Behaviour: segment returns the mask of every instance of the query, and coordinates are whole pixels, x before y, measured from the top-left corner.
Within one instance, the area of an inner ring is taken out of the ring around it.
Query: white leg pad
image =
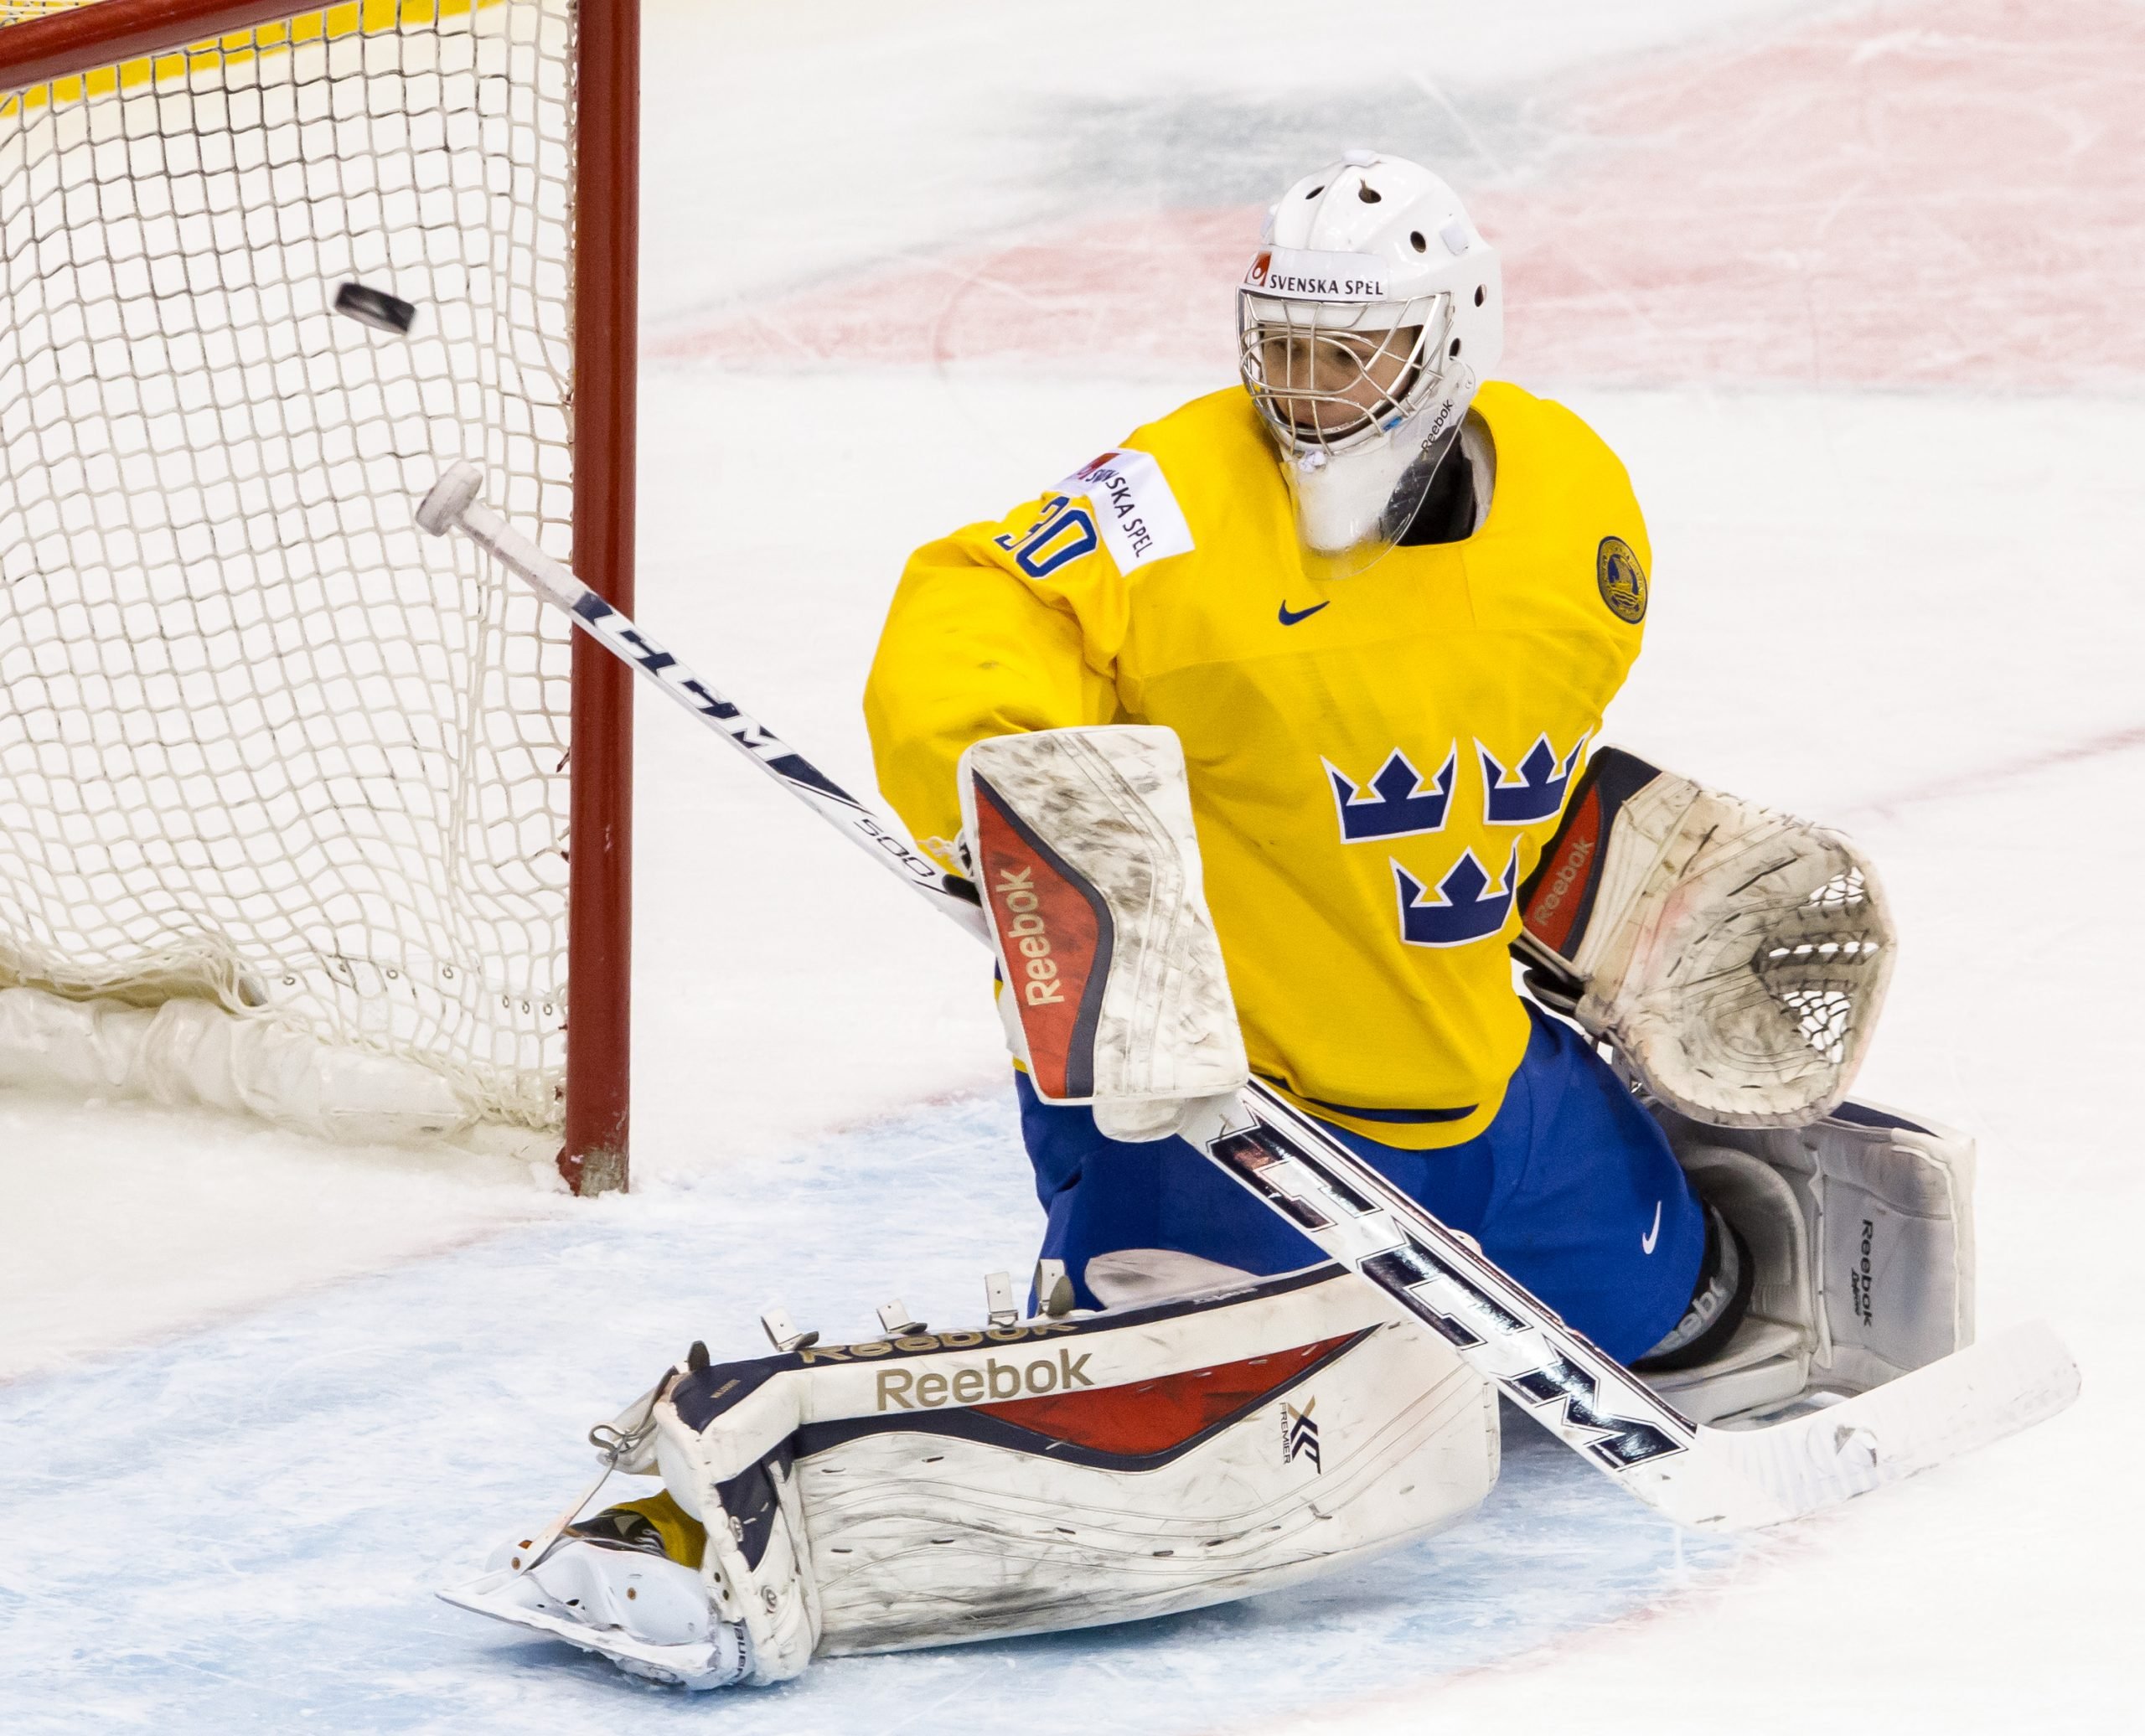
[[[515,1578],[511,1563],[442,1594],[457,1604],[566,1640],[639,1673],[697,1686],[786,1680],[820,1655],[897,1650],[1098,1625],[1199,1608],[1294,1584],[1453,1526],[1477,1509],[1495,1485],[1500,1454],[1496,1390],[1424,1325],[1393,1318],[1377,1293],[1335,1265],[1256,1280],[1223,1267],[1150,1248],[1118,1261],[1122,1295],[1193,1284],[1197,1293],[1077,1316],[910,1333],[850,1345],[804,1344],[772,1356],[677,1368],[625,1416],[649,1418],[654,1444],[621,1468],[657,1470],[675,1501],[706,1528],[700,1573],[655,1557],[571,1540],[534,1573]]]
[[[1750,1315],[1722,1356],[1700,1368],[1653,1377],[1651,1383],[1699,1422],[1775,1409],[1810,1390],[1850,1394],[1871,1389],[1973,1342],[1973,1145],[1964,1134],[1869,1105],[1851,1103],[1804,1128],[1728,1129],[1656,1109],[1698,1191],[1718,1205],[1750,1244],[1759,1269]]]
[[[1267,1360],[1281,1383],[1295,1366],[1306,1372],[1219,1425],[1150,1453],[1082,1448],[1026,1427],[1079,1429],[1045,1400],[933,1416],[939,1427],[870,1430],[815,1443],[808,1429],[797,1468],[829,1654],[877,1651],[1090,1626],[1199,1608],[1299,1583],[1459,1523],[1486,1499],[1496,1477],[1498,1441],[1495,1392],[1424,1329],[1397,1321],[1320,1356],[1289,1351]],[[1088,1435],[1124,1448],[1166,1438],[1158,1413],[1185,1400],[1188,1376],[1123,1406],[1115,1418],[1091,1414]],[[1243,1365],[1217,1377],[1243,1378]]]
[[[1336,1267],[1251,1280],[1209,1265],[1133,1261],[1121,1275],[1137,1286],[1222,1276],[1221,1289],[1085,1316],[975,1330],[934,1330],[713,1367],[679,1381],[654,1407],[658,1465],[674,1498],[715,1528],[728,1509],[711,1498],[747,1464],[777,1449],[788,1468],[783,1530],[799,1553],[792,1578],[811,1589],[819,1654],[909,1648],[1092,1625],[1198,1607],[1289,1584],[1457,1522],[1485,1500],[1497,1475],[1496,1393],[1443,1341],[1412,1321],[1395,1321],[1377,1294]],[[787,1666],[765,1656],[754,1626],[754,1681]]]

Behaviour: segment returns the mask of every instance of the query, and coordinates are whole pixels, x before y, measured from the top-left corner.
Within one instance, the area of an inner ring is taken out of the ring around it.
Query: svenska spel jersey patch
[[[1120,572],[1128,572],[1146,562],[1191,552],[1195,545],[1191,531],[1159,463],[1149,452],[1121,447],[1104,452],[1058,484],[1062,493],[1087,498],[1097,529]]]

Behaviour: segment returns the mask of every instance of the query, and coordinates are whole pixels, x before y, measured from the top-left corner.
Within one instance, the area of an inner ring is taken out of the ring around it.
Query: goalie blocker
[[[1088,1104],[1108,1136],[1130,1141],[1155,1140],[1176,1133],[1202,1103],[1230,1107],[1250,1074],[1217,938],[1207,909],[1181,742],[1171,729],[1116,726],[1016,733],[979,741],[963,754],[959,770],[965,845],[972,857],[1005,986],[1000,997],[1010,1047],[1044,1102]]]

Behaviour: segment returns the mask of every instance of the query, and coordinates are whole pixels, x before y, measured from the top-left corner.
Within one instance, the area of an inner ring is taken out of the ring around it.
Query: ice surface
[[[869,782],[856,696],[894,573],[909,546],[1024,497],[1227,373],[1227,272],[1264,188],[1326,143],[1381,142],[1444,162],[1514,261],[1514,376],[1586,415],[1630,464],[1656,545],[1649,642],[1608,734],[1693,773],[1855,831],[1893,889],[1905,945],[1863,1088],[1978,1137],[1982,1320],[2053,1319],[2085,1369],[2080,1404],[2033,1434],[1761,1542],[1692,1549],[1530,1430],[1509,1433],[1507,1478],[1480,1524],[1317,1588],[1145,1628],[830,1666],[787,1691],[685,1702],[428,1600],[435,1580],[558,1506],[586,1475],[578,1439],[695,1336],[736,1351],[767,1300],[846,1334],[895,1293],[934,1320],[976,1314],[981,1272],[1030,1258],[1036,1219],[1002,1101],[1003,1058],[973,950],[662,705],[641,709],[635,1196],[576,1205],[504,1160],[336,1151],[202,1119],[0,1098],[0,1723],[10,1728],[548,1728],[693,1718],[719,1729],[1533,1729],[2108,1731],[2132,1723],[2142,1361],[2129,1330],[2143,1184],[2133,1129],[2141,878],[2145,431],[2136,224],[2138,6],[1578,6],[1161,4],[1127,22],[1029,4],[650,4],[649,264],[640,613],[652,630],[845,781]],[[1119,269],[1071,271],[1100,236]]]
[[[605,1664],[432,1601],[434,1586],[474,1570],[493,1544],[545,1521],[587,1478],[593,1455],[578,1442],[702,1335],[719,1356],[764,1351],[752,1320],[777,1295],[799,1320],[846,1337],[871,1330],[867,1299],[898,1290],[933,1323],[980,1323],[983,1271],[1024,1254],[1028,1214],[1010,1103],[968,1101],[855,1132],[762,1170],[747,1194],[719,1182],[657,1190],[380,1274],[60,1378],[0,1389],[0,1533],[9,1540],[0,1594],[0,1689],[12,1730],[118,1727],[152,1705],[158,1729],[578,1730],[623,1719],[788,1733],[1047,1727],[1069,1697],[1109,1702],[1115,1728],[1177,1732],[1264,1714],[1284,1678],[1291,1700],[1387,1687],[1496,1662],[1558,1635],[1702,1592],[1739,1546],[1692,1537],[1619,1494],[1529,1424],[1514,1429],[1506,1478],[1477,1523],[1304,1590],[1127,1629],[819,1665],[788,1688],[694,1701],[626,1682]],[[814,1248],[799,1226],[855,1222],[866,1200],[881,1233],[869,1247]]]

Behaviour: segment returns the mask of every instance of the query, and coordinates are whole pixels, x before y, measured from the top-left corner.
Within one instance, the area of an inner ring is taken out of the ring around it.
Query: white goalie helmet
[[[1278,449],[1290,493],[1307,576],[1331,580],[1360,574],[1389,550],[1414,517],[1482,380],[1496,367],[1502,354],[1502,291],[1497,257],[1444,181],[1417,163],[1367,150],[1348,150],[1340,160],[1293,184],[1274,208],[1238,293],[1239,360],[1243,380]]]

